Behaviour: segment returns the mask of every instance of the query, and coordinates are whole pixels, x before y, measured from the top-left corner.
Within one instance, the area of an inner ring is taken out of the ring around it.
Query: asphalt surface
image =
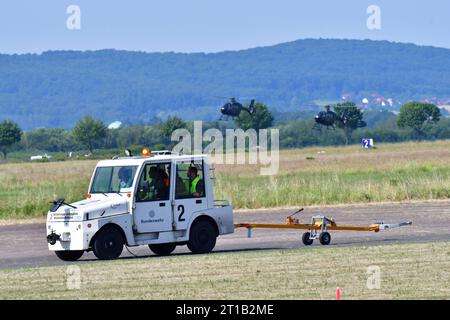
[[[319,214],[334,218],[338,225],[350,225],[365,226],[376,222],[395,223],[407,221],[412,221],[413,225],[400,228],[377,232],[331,231],[332,242],[327,248],[342,246],[380,245],[396,243],[440,241],[450,241],[450,200],[446,201],[392,204],[379,204],[327,207],[317,208],[308,208],[300,214],[301,222],[308,223],[311,216]],[[0,269],[10,269],[69,264],[58,259],[53,252],[48,250],[46,240],[45,223],[0,226]],[[310,249],[302,244],[301,237],[303,230],[269,229],[253,229],[252,238],[247,238],[247,232],[245,228],[235,229],[235,234],[219,236],[214,252],[225,252],[296,248]],[[283,223],[292,210],[278,210],[258,210],[235,213],[234,223],[248,222],[261,223]],[[140,258],[156,258],[146,246],[130,247],[131,255],[125,248],[120,259],[135,258],[132,254],[136,255]],[[85,254],[77,263],[97,260],[91,251]],[[174,250],[174,254],[185,254],[190,253],[185,245]],[[316,240],[312,246],[321,246]]]

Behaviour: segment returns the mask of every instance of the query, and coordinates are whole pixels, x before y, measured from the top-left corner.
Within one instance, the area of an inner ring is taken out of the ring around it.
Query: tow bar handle
[[[305,209],[303,208],[302,208],[298,210],[292,214],[287,217],[291,217],[303,211]]]
[[[410,221],[406,221],[408,222],[403,222],[395,224],[386,224],[382,223],[378,224],[379,228],[379,230],[383,230],[390,229],[399,228],[405,226],[412,225],[412,222]]]

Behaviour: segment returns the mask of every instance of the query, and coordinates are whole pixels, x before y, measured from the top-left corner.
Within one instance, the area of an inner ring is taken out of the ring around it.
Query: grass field
[[[280,170],[276,176],[259,176],[259,166],[251,165],[217,166],[215,188],[216,198],[231,200],[235,208],[252,208],[368,202],[443,199],[450,199],[450,140],[445,141],[378,145],[378,149],[366,150],[358,146],[327,148],[309,148],[297,150],[285,150],[280,152]],[[44,216],[49,207],[49,201],[63,196],[68,201],[80,200],[86,192],[90,177],[96,161],[82,161],[0,164],[0,219],[11,219]]]
[[[446,242],[418,244],[403,244],[362,247],[318,247],[298,249],[219,253],[205,255],[184,255],[135,259],[120,259],[115,261],[78,263],[80,284],[79,289],[73,289],[73,275],[78,274],[66,268],[75,264],[30,269],[0,270],[0,299],[269,299],[334,299],[336,286],[342,289],[342,299],[450,299],[450,243]],[[379,267],[381,280],[379,289],[367,288],[368,276],[366,269],[371,266]]]

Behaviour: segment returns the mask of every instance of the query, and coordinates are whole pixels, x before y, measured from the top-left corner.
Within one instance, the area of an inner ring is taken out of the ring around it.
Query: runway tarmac
[[[334,218],[338,225],[358,225],[365,226],[376,222],[395,223],[406,221],[413,221],[411,226],[379,232],[330,231],[332,237],[331,244],[326,247],[330,249],[340,246],[348,246],[381,245],[395,243],[439,241],[450,241],[450,200],[431,202],[393,203],[359,205],[315,207],[307,208],[299,216],[305,224],[312,215],[322,214]],[[0,227],[0,269],[9,269],[59,265],[69,264],[58,259],[53,252],[49,251],[46,240],[45,223],[6,225]],[[301,241],[302,230],[270,229],[253,229],[252,238],[247,238],[247,231],[244,227],[236,230],[234,234],[219,236],[214,252],[220,252],[275,249],[302,248],[307,251],[310,247],[305,247]],[[293,211],[284,209],[241,211],[235,213],[234,223],[248,222],[263,223],[285,223],[285,218]],[[143,258],[157,258],[145,245],[128,249],[134,254]],[[86,253],[77,263],[81,261],[95,261],[96,259],[92,252]],[[172,254],[185,254],[189,252],[186,246],[179,246]],[[129,258],[133,256],[124,248],[121,258]],[[320,245],[316,240],[312,247]]]

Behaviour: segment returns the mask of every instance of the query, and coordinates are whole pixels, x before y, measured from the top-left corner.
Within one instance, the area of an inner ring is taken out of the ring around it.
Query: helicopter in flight
[[[223,105],[220,109],[221,114],[222,112],[221,120],[223,116],[230,117],[233,119],[238,118],[241,112],[244,111],[248,112],[252,116],[255,111],[255,107],[254,105],[255,101],[253,98],[251,101],[249,107],[244,107],[241,103],[236,100],[236,98],[229,98],[229,101]]]
[[[363,119],[363,112],[353,103],[345,105],[339,105],[338,103],[334,109],[336,112],[332,111],[329,105],[325,106],[325,110],[318,113],[315,117],[315,123],[313,129],[320,129],[325,126],[328,129],[335,129],[336,126],[340,128],[347,128],[347,126],[352,126],[356,128],[361,128],[367,126],[367,123]]]
[[[315,123],[313,129],[321,129],[322,126],[324,126],[328,129],[330,128],[334,129],[335,127],[334,126],[335,122],[339,121],[346,122],[346,117],[343,117],[341,120],[338,116],[334,111],[331,111],[331,106],[327,105],[326,107],[325,105],[325,111],[321,111],[314,117]]]

